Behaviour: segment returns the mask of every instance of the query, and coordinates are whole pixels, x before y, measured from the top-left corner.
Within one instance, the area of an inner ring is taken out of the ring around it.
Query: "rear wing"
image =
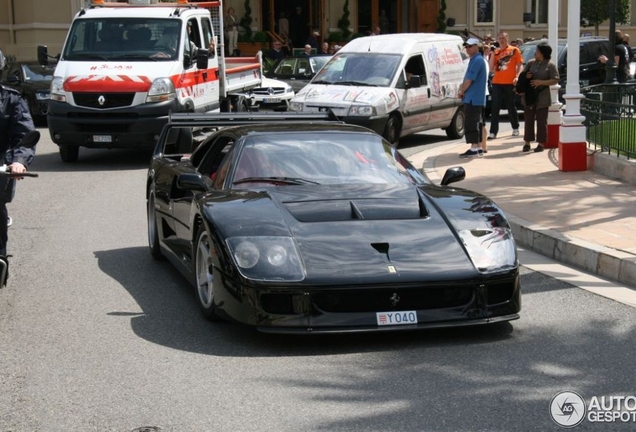
[[[223,127],[270,123],[300,124],[315,123],[345,123],[340,120],[331,111],[322,113],[282,112],[251,112],[229,113],[171,113],[168,118],[168,122],[164,127],[153,154],[170,157],[188,155],[204,140],[219,129]]]

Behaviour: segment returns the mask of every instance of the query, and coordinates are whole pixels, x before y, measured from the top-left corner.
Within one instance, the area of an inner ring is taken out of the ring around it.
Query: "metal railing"
[[[619,84],[601,84],[588,87],[582,89],[583,99],[581,105],[581,113],[586,117],[587,137],[588,145],[602,152],[614,153],[618,156],[624,156],[628,158],[636,158],[636,82]]]

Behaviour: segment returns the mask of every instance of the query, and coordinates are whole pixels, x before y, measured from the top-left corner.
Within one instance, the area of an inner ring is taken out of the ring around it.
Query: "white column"
[[[548,130],[547,141],[545,145],[546,148],[557,148],[559,141],[559,132],[561,121],[561,111],[562,105],[559,101],[559,92],[560,86],[558,83],[550,86],[552,106],[549,108],[548,119]],[[549,2],[548,11],[548,39],[549,45],[553,48],[552,61],[556,64],[558,60],[558,47],[559,11],[559,0],[553,0]]]
[[[567,77],[566,92],[564,96],[566,107],[566,111],[563,117],[560,130],[559,153],[559,169],[563,171],[587,171],[586,131],[586,127],[582,124],[585,119],[581,114],[580,107],[583,96],[580,92],[579,73],[580,13],[580,0],[568,0],[567,63]]]

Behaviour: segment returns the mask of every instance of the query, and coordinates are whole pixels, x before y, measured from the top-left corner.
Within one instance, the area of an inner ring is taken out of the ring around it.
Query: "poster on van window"
[[[465,64],[463,60],[459,49],[450,45],[437,45],[429,47],[426,53],[427,66],[430,71],[430,80],[431,94],[437,97],[444,98],[453,98],[457,97],[458,84],[462,82],[465,72]]]

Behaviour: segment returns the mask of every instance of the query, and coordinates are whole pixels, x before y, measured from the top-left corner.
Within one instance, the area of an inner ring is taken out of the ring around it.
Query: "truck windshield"
[[[181,22],[175,19],[119,18],[102,18],[100,19],[81,19],[74,22],[67,39],[63,54],[64,60],[71,61],[105,60],[146,61],[150,60],[163,61],[169,61],[177,58],[181,28]]]
[[[388,87],[396,74],[401,59],[400,55],[369,53],[345,53],[335,55],[320,71],[311,82],[313,84],[334,84]]]

